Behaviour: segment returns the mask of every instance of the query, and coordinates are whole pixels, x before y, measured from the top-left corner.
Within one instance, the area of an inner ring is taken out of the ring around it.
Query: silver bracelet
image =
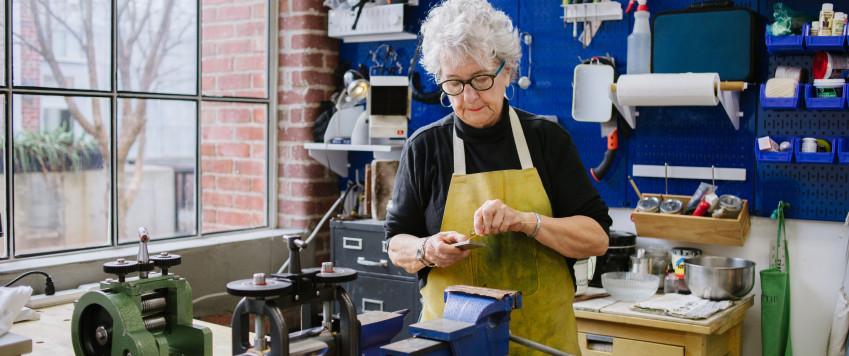
[[[535,215],[536,219],[536,226],[532,234],[528,235],[529,238],[535,239],[540,230],[541,226],[541,219],[540,215],[536,212],[532,213]]]

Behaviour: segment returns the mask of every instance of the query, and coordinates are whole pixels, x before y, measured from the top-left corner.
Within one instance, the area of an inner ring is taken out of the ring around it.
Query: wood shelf
[[[376,159],[400,159],[400,153],[403,146],[403,142],[387,144],[375,144],[365,145],[343,144],[319,143],[311,142],[304,144],[304,148],[308,150],[308,154],[315,160],[331,169],[335,173],[344,178],[348,176],[348,152],[352,151],[365,152],[373,152]]]

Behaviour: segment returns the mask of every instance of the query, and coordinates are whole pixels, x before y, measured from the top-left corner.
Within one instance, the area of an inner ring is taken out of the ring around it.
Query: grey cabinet
[[[358,273],[358,279],[342,285],[352,297],[358,313],[375,310],[391,312],[406,309],[411,309],[404,322],[404,328],[392,341],[397,341],[408,338],[407,326],[418,321],[421,309],[420,297],[415,276],[392,264],[388,257],[383,221],[371,219],[367,220],[343,221],[331,221],[331,260],[335,266],[356,269]]]

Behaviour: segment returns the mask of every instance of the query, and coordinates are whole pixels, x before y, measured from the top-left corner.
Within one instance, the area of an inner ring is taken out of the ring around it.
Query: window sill
[[[47,256],[43,256],[0,262],[0,274],[37,269],[102,260],[110,260],[122,257],[134,259],[138,252],[138,245],[133,244],[98,250],[79,251]],[[192,238],[162,241],[160,242],[154,241],[148,244],[150,254],[157,254],[164,251],[184,251],[228,243],[233,243],[244,241],[265,239],[288,234],[304,234],[302,229],[271,229],[266,230],[237,233],[200,238]]]

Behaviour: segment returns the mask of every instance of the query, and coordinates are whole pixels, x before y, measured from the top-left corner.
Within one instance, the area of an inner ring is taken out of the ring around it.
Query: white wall
[[[794,355],[824,355],[839,290],[842,283],[847,240],[838,238],[842,223],[790,219],[786,221],[791,282],[791,331]],[[765,218],[753,217],[750,232],[744,246],[736,247],[704,244],[682,243],[676,241],[647,238],[638,238],[638,245],[642,246],[657,242],[668,247],[685,246],[700,248],[704,254],[743,258],[756,262],[756,272],[768,268],[770,239],[776,239],[778,221]],[[747,313],[744,323],[742,355],[761,355],[761,338],[760,325],[761,315],[760,294],[760,278],[758,274],[752,293],[756,294],[753,305]],[[612,229],[635,232],[635,228],[630,216],[632,209],[610,209],[610,215],[613,219]]]

